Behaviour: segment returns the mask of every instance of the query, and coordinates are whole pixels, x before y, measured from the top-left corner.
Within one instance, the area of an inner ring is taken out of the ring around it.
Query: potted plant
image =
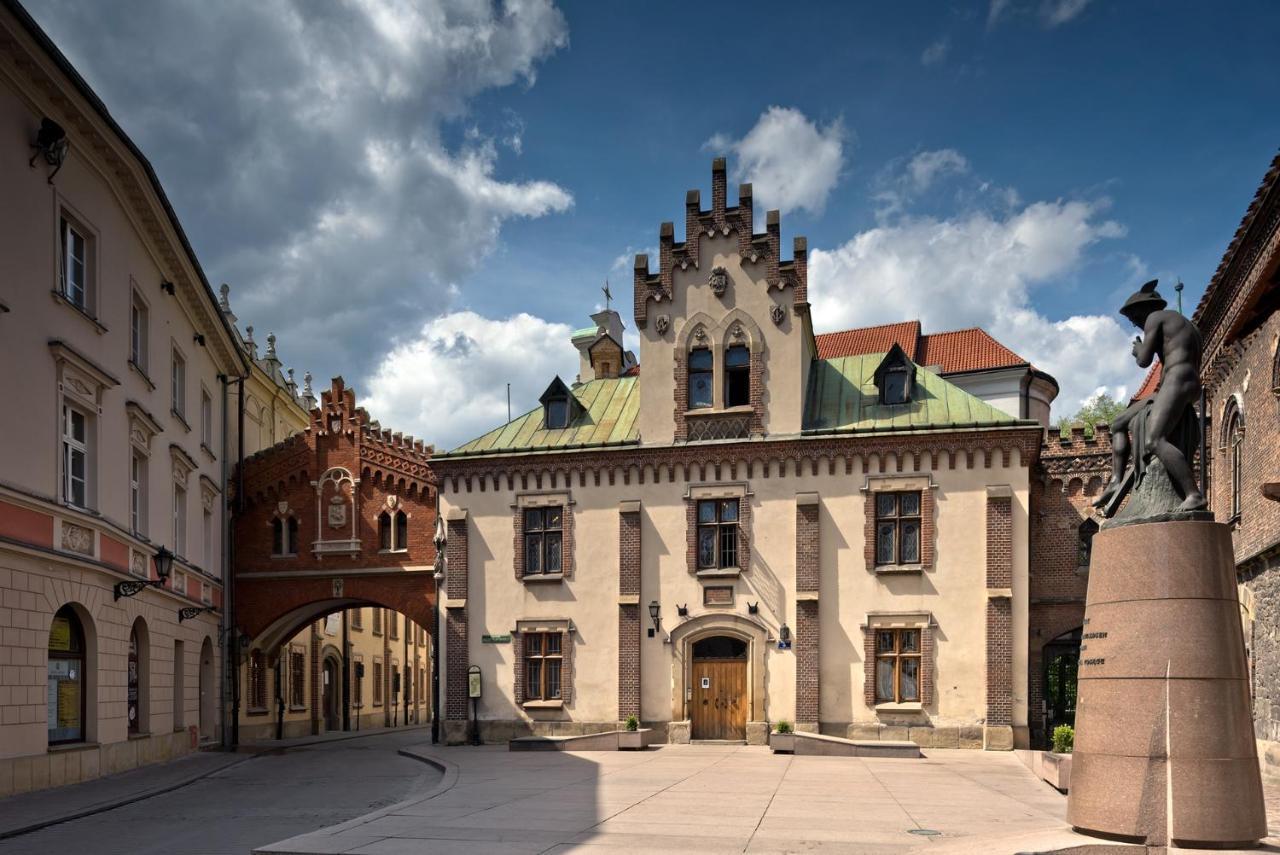
[[[788,720],[782,719],[776,723],[774,731],[770,736],[770,747],[774,753],[794,753],[795,747],[795,736],[792,725]]]
[[[623,731],[619,733],[619,750],[639,750],[644,748],[644,733],[640,730],[638,717],[630,714],[625,721]]]

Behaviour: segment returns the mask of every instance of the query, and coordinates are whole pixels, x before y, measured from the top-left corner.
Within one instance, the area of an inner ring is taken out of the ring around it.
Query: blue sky
[[[1205,4],[1066,0],[998,0],[994,3],[790,4],[466,2],[229,2],[212,11],[196,2],[108,5],[31,0],[29,7],[154,162],[212,281],[229,281],[241,322],[278,333],[284,360],[321,378],[342,372],[385,423],[449,447],[505,418],[505,383],[519,406],[530,404],[556,371],[571,377],[576,362],[566,334],[598,306],[603,279],[629,305],[631,255],[655,247],[659,222],[682,219],[684,191],[697,186],[708,200],[711,157],[729,156],[731,181],[753,181],[763,228],[763,205],[782,207],[784,246],[798,233],[810,238],[815,321],[820,331],[920,316],[929,332],[978,324],[1060,378],[1064,413],[1098,387],[1125,394],[1140,380],[1114,309],[1145,278],[1184,279],[1189,313],[1215,268],[1280,140],[1280,114],[1274,109],[1280,6],[1267,2]]]

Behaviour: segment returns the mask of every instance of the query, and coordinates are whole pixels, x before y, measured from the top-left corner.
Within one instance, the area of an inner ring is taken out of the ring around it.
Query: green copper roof
[[[544,409],[538,407],[448,453],[454,455],[530,451],[547,451],[625,443],[635,443],[638,439],[637,418],[640,400],[638,376],[593,380],[572,389],[582,409],[566,429],[547,430],[544,426]]]
[[[886,354],[869,354],[814,361],[807,392],[804,431],[841,430],[862,431],[883,431],[1004,425],[1015,424],[1018,420],[986,403],[932,372],[917,367],[911,399],[907,404],[887,405],[880,403],[878,390],[874,382],[874,373]]]
[[[571,335],[571,339],[576,339],[585,336],[590,336],[594,337],[599,331],[599,326],[592,326],[575,330]]]

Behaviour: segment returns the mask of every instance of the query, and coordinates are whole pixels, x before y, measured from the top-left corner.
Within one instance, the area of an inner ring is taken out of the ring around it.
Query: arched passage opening
[[[688,722],[687,739],[762,742],[767,738],[768,728],[765,709],[766,653],[769,630],[762,622],[740,615],[709,614],[689,619],[671,630],[673,653],[673,721]],[[677,729],[674,736],[677,741],[684,735]]]
[[[1045,732],[1046,738],[1050,738],[1055,727],[1064,724],[1074,726],[1075,721],[1077,690],[1077,678],[1082,632],[1082,627],[1077,627],[1054,638],[1045,645],[1042,652],[1043,674],[1043,696],[1045,705],[1046,727]]]

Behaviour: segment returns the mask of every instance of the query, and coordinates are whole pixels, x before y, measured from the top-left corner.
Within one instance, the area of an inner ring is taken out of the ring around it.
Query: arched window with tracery
[[[379,548],[383,551],[407,551],[407,513],[398,510],[394,512],[385,511],[380,514],[378,519],[379,531]]]
[[[1239,409],[1235,407],[1230,414],[1227,429],[1227,451],[1230,470],[1230,501],[1231,515],[1233,519],[1239,517],[1241,512],[1243,439],[1244,431],[1243,419]]]

